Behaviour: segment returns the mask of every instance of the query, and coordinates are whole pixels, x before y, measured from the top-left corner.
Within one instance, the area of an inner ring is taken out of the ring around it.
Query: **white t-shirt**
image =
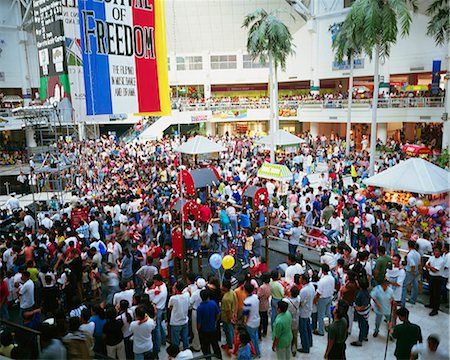
[[[403,283],[405,279],[406,273],[404,269],[402,268],[394,268],[390,269],[387,269],[386,273],[386,277],[389,281],[394,282],[399,284],[399,286],[396,286],[390,285],[393,291],[395,301],[401,301]]]
[[[91,336],[93,336],[95,328],[95,323],[93,322],[89,322],[85,324],[81,324],[79,328],[80,331],[83,331],[87,333]]]
[[[435,352],[431,352],[428,347],[428,343],[421,343],[413,346],[411,352],[419,355],[419,359],[428,360],[448,360],[449,356],[448,352],[442,347],[438,347],[438,348]]]
[[[335,217],[331,217],[328,222],[331,227],[331,230],[336,230],[341,233],[342,233],[342,229],[343,225],[342,221],[339,217],[333,218]]]
[[[418,238],[416,241],[416,245],[417,244],[419,248],[418,251],[420,254],[422,256],[427,253],[431,253],[432,251],[432,245],[430,241],[426,239],[422,238]]]
[[[290,283],[294,283],[294,278],[296,273],[297,274],[301,275],[304,273],[304,269],[303,268],[300,264],[296,263],[296,264],[291,265],[286,269],[285,276],[285,280]]]
[[[332,297],[334,293],[335,287],[335,281],[333,277],[329,274],[327,274],[320,279],[318,283],[317,291],[320,295],[321,298],[325,298]]]
[[[332,253],[328,252],[325,253],[325,254],[320,257],[320,263],[322,264],[326,264],[328,265],[330,269],[334,269],[336,266],[337,261]]]
[[[156,308],[160,310],[166,309],[165,308],[167,297],[168,292],[167,291],[167,287],[163,282],[160,286],[150,290],[146,289],[145,293],[149,294],[150,299],[152,303],[154,303]]]
[[[169,301],[168,306],[172,308],[170,320],[170,325],[174,326],[185,325],[188,321],[189,299],[189,293],[183,293],[181,294],[177,294],[170,297]]]
[[[155,323],[153,319],[149,318],[143,323],[139,325],[139,321],[133,321],[130,325],[130,329],[133,334],[133,352],[136,354],[141,354],[153,350],[152,332],[155,328]]]
[[[100,239],[99,226],[99,224],[97,220],[94,220],[90,222],[89,225],[90,236],[98,240]]]
[[[34,284],[32,280],[28,279],[24,284],[20,286],[19,291],[20,296],[21,294],[20,301],[20,308],[23,309],[27,309],[33,307],[35,302],[34,297]]]
[[[121,291],[115,294],[114,293],[113,301],[113,305],[115,306],[119,305],[121,300],[127,300],[128,302],[128,306],[131,306],[134,293],[134,289],[131,289],[127,290]]]
[[[259,328],[260,323],[259,304],[259,299],[257,295],[253,294],[249,296],[244,300],[244,314],[248,316],[247,325],[251,328]]]
[[[444,254],[443,256],[446,260],[444,265],[444,269],[442,271],[442,275],[440,275],[447,279],[449,278],[450,260],[450,253],[446,253],[448,254]]]
[[[435,256],[431,256],[427,262],[430,266],[435,268],[439,271],[435,272],[429,271],[430,276],[442,276],[444,268],[446,264],[446,260],[448,260],[443,256],[438,257],[440,258],[436,258]]]

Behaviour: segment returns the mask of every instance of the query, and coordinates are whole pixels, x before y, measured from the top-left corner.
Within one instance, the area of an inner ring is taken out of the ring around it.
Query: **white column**
[[[381,140],[383,144],[385,144],[387,140],[387,123],[377,123],[377,138]]]
[[[206,127],[206,132],[208,136],[215,136],[216,134],[216,123],[214,122],[210,122],[210,121],[205,123]]]
[[[80,141],[82,141],[86,139],[86,133],[85,126],[85,122],[81,121],[79,121],[78,124],[78,136]]]
[[[34,137],[35,133],[35,131],[33,128],[29,127],[28,126],[25,130],[26,142],[27,147],[37,147],[37,145]]]
[[[319,132],[319,124],[315,122],[311,122],[310,125],[310,132],[314,139],[318,134]]]
[[[390,85],[389,87],[390,81],[390,61],[388,57],[387,59],[385,59],[383,64],[381,64],[380,69],[380,75],[379,90],[379,94],[388,94],[390,91]]]
[[[311,38],[311,54],[312,58],[311,65],[311,74],[310,91],[312,95],[318,95],[320,87],[320,81],[318,76],[319,62],[319,51],[320,47],[319,40],[318,31],[319,23],[316,19],[312,19],[308,21],[308,28]]]

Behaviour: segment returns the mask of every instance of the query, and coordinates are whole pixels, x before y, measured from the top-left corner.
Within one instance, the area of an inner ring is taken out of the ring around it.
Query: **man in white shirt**
[[[20,203],[18,199],[16,198],[15,197],[16,194],[15,193],[11,193],[10,195],[11,197],[12,198],[8,199],[5,205],[7,209],[9,209],[11,213],[12,213],[20,208]]]
[[[392,269],[387,269],[386,274],[386,278],[387,278],[392,289],[394,294],[394,300],[398,303],[396,304],[401,304],[402,291],[403,285],[406,275],[405,271],[401,265],[401,256],[395,253],[392,257]]]
[[[411,350],[411,358],[415,358],[419,355],[419,359],[426,360],[449,360],[449,354],[443,347],[439,348],[440,339],[437,335],[431,334],[427,339],[427,343],[422,343],[414,345]]]
[[[336,242],[339,235],[342,234],[343,227],[343,223],[341,219],[338,217],[338,213],[335,211],[330,219],[329,218],[328,224],[330,225],[330,229],[327,233],[326,235],[329,241],[332,242]]]
[[[319,281],[317,285],[317,291],[314,299],[314,303],[317,304],[318,320],[318,329],[314,331],[314,334],[321,336],[324,336],[324,317],[331,318],[331,305],[332,299],[335,289],[335,279],[331,275],[329,266],[326,264],[322,264],[321,267],[322,273],[322,277]]]
[[[288,262],[288,266],[285,272],[285,281],[289,283],[289,284],[293,284],[294,282],[294,278],[296,274],[303,275],[304,271],[303,267],[298,263],[295,255],[289,254],[287,262]]]
[[[154,339],[152,337],[152,332],[155,328],[155,324],[154,320],[149,317],[146,313],[144,307],[138,306],[135,311],[136,317],[136,321],[133,321],[130,325],[130,330],[133,335],[133,351],[135,359],[143,359],[152,357],[151,351],[155,349],[154,343]]]
[[[89,231],[91,238],[96,238],[94,239],[100,240],[99,223],[95,218],[96,217],[92,216],[90,218],[91,220],[89,224]]]
[[[430,254],[432,251],[432,246],[431,242],[427,239],[428,235],[426,234],[422,235],[425,237],[421,238],[417,238],[416,240],[416,244],[418,245],[418,251],[419,253],[423,258],[424,254]]]
[[[199,293],[203,290],[206,285],[206,281],[202,278],[198,278],[195,283],[197,289],[194,290],[190,298],[190,305],[192,309],[191,319],[193,336],[192,345],[192,349],[196,350],[200,349],[200,342],[198,330],[197,325],[197,307],[201,304],[202,300]]]
[[[153,277],[155,288],[153,289],[146,289],[145,293],[149,294],[150,300],[156,307],[156,323],[154,343],[154,351],[157,355],[161,349],[161,344],[166,342],[166,334],[162,325],[163,315],[166,309],[166,305],[167,297],[168,293],[166,285],[163,281],[161,274],[157,274]]]
[[[117,261],[122,255],[122,248],[120,244],[116,242],[115,234],[111,234],[111,240],[108,244],[107,246],[108,258],[108,262],[115,264]]]
[[[295,220],[293,224],[293,226],[287,234],[289,237],[289,254],[294,255],[296,254],[297,248],[300,243],[300,238],[303,232],[302,227],[299,226],[299,221]]]
[[[129,289],[128,287],[128,283],[125,281],[121,281],[119,285],[121,290],[121,291],[113,295],[113,304],[116,308],[119,305],[121,300],[127,300],[129,305],[130,306],[131,306],[133,298],[135,292],[134,289]]]
[[[19,286],[19,290],[20,308],[21,312],[28,311],[33,309],[35,303],[34,294],[34,290],[35,286],[33,281],[30,278],[30,274],[27,270],[22,273],[22,280],[23,284]]]
[[[169,300],[168,307],[171,311],[170,323],[171,329],[171,335],[172,339],[171,344],[178,346],[180,345],[180,339],[183,343],[183,349],[185,350],[189,348],[188,314],[189,306],[189,293],[187,292],[183,293],[185,286],[184,282],[178,281],[174,287],[174,295],[171,296]]]
[[[430,279],[430,302],[429,306],[433,311],[428,315],[433,316],[437,315],[439,310],[440,304],[441,292],[442,274],[444,270],[446,263],[446,258],[443,257],[441,251],[437,246],[433,250],[433,256],[429,258],[425,266],[425,268],[429,271]]]
[[[258,331],[260,324],[261,319],[259,312],[259,304],[260,302],[258,296],[254,292],[254,287],[251,283],[245,282],[244,289],[247,295],[247,297],[244,301],[243,313],[247,331],[249,333],[251,341],[255,350],[257,358],[261,356],[261,353],[259,347]]]

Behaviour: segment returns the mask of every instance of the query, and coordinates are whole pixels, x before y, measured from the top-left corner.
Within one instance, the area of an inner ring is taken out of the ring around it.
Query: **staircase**
[[[139,139],[140,141],[157,140],[163,137],[163,132],[172,125],[180,123],[186,123],[184,117],[179,116],[180,114],[178,110],[172,110],[172,114],[168,116],[163,116],[159,118],[136,137],[136,139]]]

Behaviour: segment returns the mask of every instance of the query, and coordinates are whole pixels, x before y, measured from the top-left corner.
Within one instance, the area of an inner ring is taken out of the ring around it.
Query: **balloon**
[[[438,211],[436,212],[438,212],[444,209],[443,206],[439,205],[434,208]]]
[[[428,214],[431,216],[437,213],[437,211],[435,207],[431,206],[428,208]]]
[[[428,208],[424,206],[418,208],[419,213],[423,214],[424,215],[428,213]]]
[[[360,194],[356,194],[358,195],[355,195],[355,200],[359,202],[360,201],[362,200],[362,196]]]
[[[410,199],[409,197],[408,203],[410,206],[414,206],[416,203],[416,199],[415,197],[411,197]]]
[[[423,201],[423,205],[425,206],[429,206],[430,202],[428,199],[424,199]]]
[[[381,195],[382,194],[380,189],[376,189],[374,193],[375,193],[375,196],[380,197]]]
[[[234,265],[235,263],[235,259],[231,255],[227,255],[223,258],[222,263],[222,265],[225,270],[231,269]]]
[[[413,211],[412,214],[413,217],[416,217],[417,216],[417,212],[415,211]]]
[[[221,255],[216,253],[216,254],[211,255],[211,256],[209,259],[210,266],[214,269],[216,269],[216,270],[220,268],[222,264],[222,257]]]

